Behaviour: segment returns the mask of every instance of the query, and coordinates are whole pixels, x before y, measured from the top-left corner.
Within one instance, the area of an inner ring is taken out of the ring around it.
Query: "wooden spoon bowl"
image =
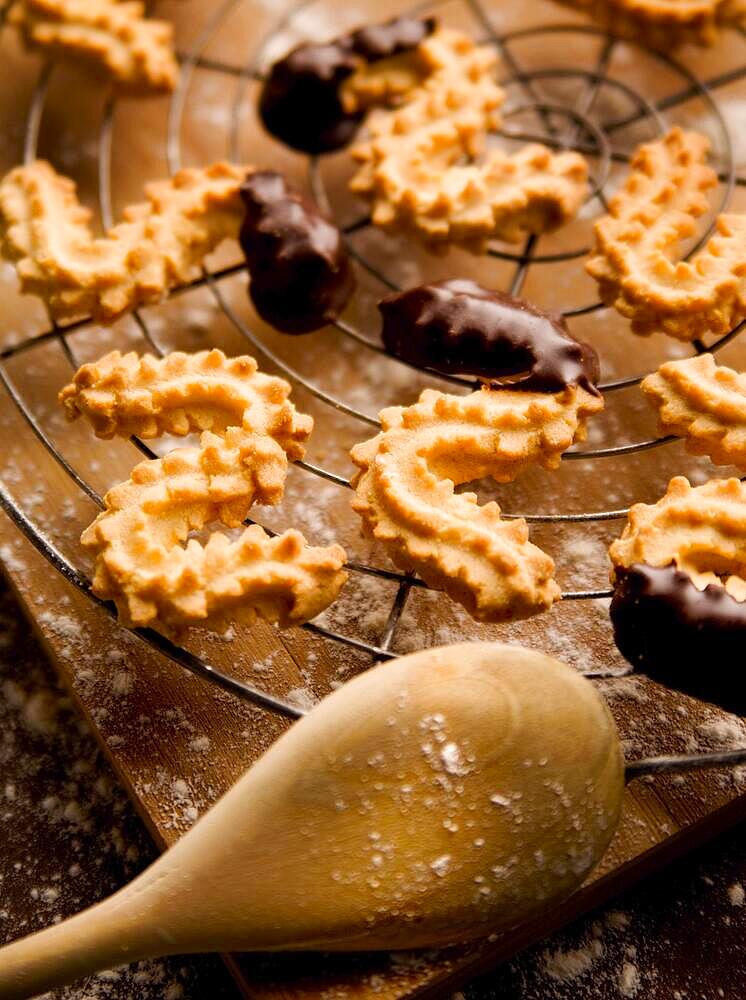
[[[573,891],[600,859],[617,825],[624,784],[624,763],[613,719],[593,685],[572,669],[543,654],[498,643],[467,643],[416,653],[373,668],[333,693],[290,729],[182,840],[121,892],[68,921],[0,950],[0,999],[23,998],[105,967],[164,954],[211,951],[396,949],[441,945],[501,931],[520,923]]]

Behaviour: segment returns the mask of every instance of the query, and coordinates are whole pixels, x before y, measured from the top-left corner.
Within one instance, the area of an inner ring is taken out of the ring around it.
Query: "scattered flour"
[[[29,635],[28,627],[4,588],[0,586],[0,825],[3,834],[0,862],[0,941],[54,923],[105,896],[135,876],[155,855],[152,844],[128,800],[66,694],[55,686],[51,669]],[[178,958],[138,963],[131,967],[105,973],[54,993],[55,1000],[179,1000],[210,996],[211,1000],[228,1000],[232,995],[226,974],[218,959],[192,964]],[[58,612],[53,621],[74,642],[77,627]],[[186,808],[192,802],[187,788]]]
[[[303,687],[298,687],[289,691],[286,696],[286,700],[297,707],[307,711],[311,709],[316,704],[318,700],[314,694],[309,688]]]
[[[636,677],[631,677],[616,678],[601,682],[600,686],[606,699],[611,700],[620,699],[631,700],[641,704],[649,702],[649,694],[645,689],[644,682]]]
[[[740,882],[735,882],[728,887],[727,894],[730,905],[736,907],[743,907],[746,896],[743,886]]]
[[[640,987],[640,974],[636,965],[630,962],[624,962],[620,971],[619,978],[619,993],[626,998],[631,998],[636,996]]]
[[[121,696],[125,696],[131,694],[134,686],[134,677],[132,673],[126,670],[120,670],[115,672],[111,680],[111,689],[113,694]]]
[[[716,747],[726,749],[746,746],[746,727],[740,719],[733,718],[719,718],[698,725],[697,730],[702,739]]]
[[[603,943],[597,938],[593,938],[586,946],[575,949],[566,950],[544,951],[541,960],[542,969],[551,979],[563,982],[576,979],[590,970],[597,961],[601,959],[604,953]]]

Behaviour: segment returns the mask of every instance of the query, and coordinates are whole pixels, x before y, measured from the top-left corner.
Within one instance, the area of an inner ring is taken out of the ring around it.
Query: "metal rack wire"
[[[746,77],[746,65],[702,81],[668,54],[647,53],[683,80],[682,88],[653,103],[607,73],[618,40],[591,26],[556,24],[506,33],[497,32],[481,0],[463,0],[480,26],[484,41],[496,47],[509,74],[501,84],[522,94],[521,102],[508,109],[504,136],[521,141],[540,141],[558,149],[576,149],[592,157],[596,165],[589,198],[606,207],[604,188],[612,162],[626,162],[629,156],[612,148],[610,135],[636,122],[650,122],[656,135],[665,131],[664,112],[694,97],[702,98],[714,122],[722,158],[720,177],[724,189],[716,213],[726,208],[736,185],[746,185],[746,177],[737,177],[729,129],[711,93],[718,88]],[[301,0],[277,21],[246,67],[230,65],[203,55],[224,21],[243,0],[224,0],[206,23],[189,52],[180,54],[181,76],[170,106],[166,144],[167,162],[172,173],[181,166],[180,132],[190,80],[200,66],[238,79],[231,120],[229,158],[240,162],[239,139],[250,86],[261,76],[262,58],[269,41],[313,0]],[[78,364],[70,340],[93,320],[84,318],[62,325],[53,324],[46,330],[0,350],[0,383],[36,438],[81,491],[101,508],[101,496],[69,462],[43,428],[8,374],[8,360],[55,340],[74,371]],[[170,292],[175,296],[204,287],[257,355],[324,404],[368,427],[378,428],[378,420],[325,391],[279,357],[229,304],[220,284],[245,269],[241,264],[213,271],[204,270],[198,278]],[[151,629],[134,629],[135,634],[186,669],[263,708],[293,719],[304,714],[302,707],[227,674]],[[513,43],[540,35],[561,37],[571,32],[598,38],[602,47],[594,69],[546,68],[529,72],[523,69],[512,50]],[[397,583],[396,593],[377,645],[311,622],[302,627],[328,641],[345,645],[381,660],[396,656],[391,647],[411,590],[427,586],[417,577],[352,561],[347,569]],[[116,608],[93,595],[90,579],[69,561],[18,503],[5,484],[0,481],[0,505],[30,541],[66,579],[114,618]],[[508,292],[519,295],[531,266],[585,257],[586,245],[555,254],[536,254],[536,238],[531,236],[517,253],[491,246],[489,255],[514,265]],[[110,184],[113,124],[116,107],[112,99],[105,108],[99,132],[98,187],[101,220],[107,229],[113,222]],[[50,62],[41,70],[28,114],[24,146],[24,161],[35,159],[46,96],[54,66]],[[612,447],[570,450],[562,457],[567,461],[623,456],[667,445],[673,437],[658,437]],[[626,517],[627,509],[577,513],[507,513],[503,517],[524,517],[528,522],[548,524],[609,521]],[[589,117],[604,87],[616,88],[637,110],[598,127]],[[572,107],[544,102],[538,85],[560,79],[581,80],[580,96]],[[334,214],[318,158],[309,159],[309,184],[321,207]],[[340,333],[373,354],[385,354],[383,347],[342,319],[335,324]],[[347,478],[303,460],[297,463],[303,470],[345,489],[351,487]],[[537,133],[510,129],[510,117],[530,109],[543,128]],[[133,317],[150,349],[160,357],[165,353],[144,316],[136,311]],[[351,254],[384,288],[395,289],[396,284],[350,245]],[[605,394],[639,384],[646,373],[605,382],[600,387]],[[695,341],[695,353],[721,350],[739,334],[743,323],[708,347]],[[608,589],[563,592],[566,602],[610,597]],[[453,391],[472,391],[476,383],[469,379],[426,372],[454,386]],[[603,307],[594,302],[565,310],[567,317],[584,315]],[[372,224],[366,216],[344,228],[347,237]],[[436,9],[448,0],[436,0],[409,10]],[[149,458],[155,453],[140,440],[132,441]],[[712,226],[689,252],[694,253],[710,235]],[[649,771],[665,769],[650,762]],[[606,676],[599,671],[586,676]]]

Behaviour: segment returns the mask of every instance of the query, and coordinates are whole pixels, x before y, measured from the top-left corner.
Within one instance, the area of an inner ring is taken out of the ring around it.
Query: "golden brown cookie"
[[[699,487],[692,487],[686,478],[680,476],[672,479],[665,495],[654,505],[635,504],[631,510],[622,536],[611,545],[609,552],[612,563],[612,582],[616,581],[619,572],[638,564],[654,567],[672,566],[688,575],[697,589],[703,591],[710,583],[721,584],[729,595],[739,601],[746,601],[746,485],[737,479],[712,480]]]
[[[689,262],[677,259],[678,243],[696,234],[695,220],[708,211],[709,203],[704,192],[718,183],[716,174],[706,163],[710,142],[702,135],[673,128],[663,139],[641,146],[634,155],[628,180],[609,203],[609,214],[597,221],[595,228],[596,245],[586,266],[589,273],[598,281],[602,299],[630,320],[633,332],[644,335],[660,331],[682,341],[691,341],[709,334],[724,334],[746,316],[746,288],[741,266],[746,252],[746,216],[731,213],[718,216],[715,235]]]
[[[631,39],[649,47],[666,51],[686,43],[712,45],[717,41],[723,28],[743,26],[746,21],[746,3],[742,0],[558,0],[558,2],[587,14],[613,35]]]
[[[281,447],[268,436],[248,433],[243,428],[229,428],[222,437],[205,431],[198,447],[176,449],[164,458],[141,463],[133,470],[130,480],[111,489],[104,498],[105,509],[81,536],[81,544],[97,558],[93,586],[97,596],[115,601],[122,620],[129,625],[172,629],[209,621],[213,625],[226,620],[249,624],[257,615],[285,627],[312,619],[335,600],[345,580],[345,552],[340,546],[310,547],[300,533],[291,529],[273,539],[258,525],[247,527],[235,541],[216,531],[204,545],[187,535],[215,520],[230,528],[239,528],[253,503],[278,503],[283,491],[287,462]]]
[[[110,323],[129,310],[160,300],[170,288],[193,277],[196,266],[225,238],[237,238],[244,213],[239,193],[247,169],[221,162],[204,168],[185,168],[169,179],[146,185],[147,202],[125,208],[122,221],[101,238],[94,238],[90,228],[90,212],[79,203],[74,182],[56,172],[47,162],[40,160],[12,169],[0,182],[0,233],[3,256],[15,262],[23,291],[43,298],[56,321],[89,314],[99,322]]]
[[[137,94],[167,92],[174,90],[178,74],[178,66],[173,48],[173,30],[170,22],[145,18],[145,4],[133,0],[11,0],[7,20],[19,29],[27,45],[48,55],[84,61],[108,76],[119,90]]]
[[[115,602],[125,624],[171,630],[202,622],[252,621],[257,615],[286,627],[316,616],[335,599],[345,581],[345,552],[340,546],[310,547],[300,533],[291,529],[272,539],[259,525],[246,528],[235,540],[214,532],[204,545],[189,535],[217,520],[230,529],[242,526],[253,503],[276,504],[282,498],[289,459],[300,459],[312,427],[312,418],[297,414],[287,397],[291,388],[283,380],[260,374],[252,358],[227,359],[219,350],[190,355],[179,353],[160,359],[115,353],[82,368],[59,395],[70,420],[84,413],[100,437],[141,433],[150,438],[166,432],[184,434],[206,427],[197,446],[175,449],[163,458],[144,461],[134,468],[129,480],[111,489],[104,498],[104,510],[81,536],[81,544],[95,556],[94,593]]]
[[[354,476],[355,499],[352,505],[373,537],[382,541],[397,565],[420,574],[431,587],[444,590],[479,620],[495,622],[527,617],[548,608],[561,595],[553,578],[554,564],[550,557],[529,542],[525,520],[503,520],[495,502],[479,507],[475,493],[456,493],[454,486],[488,476],[500,482],[509,482],[531,463],[555,468],[563,451],[584,435],[586,417],[602,408],[602,401],[576,385],[557,393],[485,389],[462,397],[425,389],[417,403],[407,408],[393,407],[380,412],[382,432],[374,438],[354,447],[350,455],[360,471]]]
[[[270,436],[278,442],[291,461],[301,459],[313,425],[312,417],[297,412],[289,399],[290,385],[282,379],[259,372],[256,361],[250,356],[227,358],[221,350],[213,349],[196,353],[172,352],[162,358],[114,351],[94,362],[83,365],[59,395],[69,420],[85,415],[99,438],[135,435],[148,440],[166,433],[182,436],[197,431],[209,430],[219,434],[231,426]]]
[[[494,80],[497,57],[493,46],[477,46],[467,35],[441,27],[423,39],[412,51],[395,57],[388,82],[386,60],[363,69],[346,81],[343,92],[349,108],[365,108],[379,100],[389,101],[393,92],[399,100],[391,107],[372,113],[367,122],[369,137],[350,150],[360,165],[349,186],[372,203],[372,221],[383,228],[413,232],[432,249],[454,242],[481,253],[490,237],[514,242],[527,233],[541,233],[558,227],[576,213],[587,193],[587,163],[578,153],[554,153],[541,145],[529,145],[510,157],[499,150],[486,148],[487,135],[499,125],[504,93]],[[408,76],[402,69],[405,65],[412,67]]]
[[[683,476],[670,481],[667,493],[654,505],[636,504],[630,512],[622,537],[610,546],[614,590],[610,611],[616,645],[631,665],[661,683],[740,714],[746,713],[746,684],[742,667],[746,628],[746,485],[737,479],[714,480],[694,489]]]
[[[707,455],[715,464],[737,466],[746,470],[746,376],[726,366],[719,366],[710,353],[690,358],[667,362],[642,382],[641,388],[658,411],[661,432],[686,438],[686,447],[691,453]]]

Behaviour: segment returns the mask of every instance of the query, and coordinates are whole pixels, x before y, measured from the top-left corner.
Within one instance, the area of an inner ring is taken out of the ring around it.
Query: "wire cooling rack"
[[[498,33],[482,0],[462,0],[483,32],[480,41],[496,46],[507,75],[500,83],[522,97],[506,111],[503,136],[516,141],[540,141],[555,149],[574,149],[589,156],[594,164],[589,198],[606,210],[605,186],[613,163],[627,163],[630,154],[612,148],[613,135],[626,126],[647,122],[651,138],[666,131],[665,112],[695,97],[704,101],[721,156],[719,176],[723,189],[710,226],[688,253],[694,253],[712,233],[715,215],[726,208],[737,185],[746,186],[746,177],[737,177],[729,128],[713,96],[717,89],[746,78],[746,64],[704,80],[697,77],[678,61],[663,53],[647,53],[681,82],[677,89],[654,102],[608,74],[611,58],[621,41],[590,25],[556,24]],[[262,60],[268,46],[312,0],[298,2],[277,21],[244,68],[205,56],[206,49],[232,11],[247,0],[224,0],[203,27],[189,52],[180,53],[180,78],[170,104],[166,142],[167,162],[172,173],[181,167],[180,132],[190,80],[198,67],[225,74],[238,83],[230,117],[229,158],[240,163],[240,135],[250,87],[261,79]],[[55,340],[74,371],[79,365],[69,339],[93,322],[89,316],[61,326],[51,322],[48,329],[0,350],[0,383],[37,439],[80,490],[101,508],[102,497],[59,451],[8,374],[9,359]],[[280,358],[232,308],[220,285],[245,267],[241,264],[211,271],[206,269],[193,281],[172,290],[173,297],[204,287],[257,355],[324,404],[367,427],[378,428],[378,421],[328,392]],[[190,671],[263,708],[292,719],[304,715],[304,709],[264,689],[235,678],[152,629],[132,629],[139,638]],[[310,622],[302,627],[321,638],[367,653],[377,661],[396,657],[391,647],[411,590],[427,586],[414,576],[351,561],[348,570],[396,583],[396,592],[378,644]],[[0,481],[0,504],[16,525],[61,575],[114,618],[117,609],[93,594],[90,579],[65,556],[19,504],[4,483]],[[514,42],[551,39],[561,46],[574,35],[598,39],[601,52],[593,69],[554,67],[524,70],[513,51]],[[536,252],[537,238],[531,235],[517,252],[491,246],[487,254],[513,265],[507,291],[519,296],[532,264],[582,260],[591,248],[583,245],[550,255]],[[110,182],[115,101],[109,100],[102,115],[98,140],[98,195],[101,220],[106,229],[113,224]],[[27,117],[23,155],[27,163],[35,158],[53,64],[50,60],[40,72]],[[624,519],[627,508],[579,513],[503,513],[506,518],[524,517],[530,523],[600,522]],[[612,447],[567,451],[564,461],[629,455],[663,446],[675,438],[667,435]],[[634,110],[598,126],[590,116],[604,87],[618,92]],[[318,158],[308,159],[310,187],[321,208],[335,215]],[[546,103],[541,87],[569,81],[580,84],[580,95],[570,104]],[[341,333],[372,354],[386,354],[381,345],[343,319],[334,324]],[[347,243],[351,254],[386,290],[399,287],[382,270]],[[349,490],[349,480],[321,466],[300,460],[302,470]],[[160,357],[165,353],[144,316],[136,311],[133,317],[151,351]],[[605,396],[639,383],[647,373],[606,381],[600,387]],[[629,775],[671,768],[673,757],[636,762]],[[741,324],[709,346],[695,340],[694,352],[719,351],[737,336],[745,324]],[[693,766],[738,760],[732,752],[677,759]],[[563,601],[580,601],[611,597],[609,590],[564,591]],[[534,132],[511,127],[511,119],[530,110],[541,128]],[[467,378],[436,374],[457,391],[471,391],[479,384]],[[596,301],[563,311],[565,316],[581,316],[603,308]],[[372,224],[365,216],[342,229],[347,238]],[[408,13],[436,10],[448,0],[438,0],[410,8]],[[143,441],[131,439],[146,457],[157,457]],[[599,671],[585,673],[590,677],[611,676]],[[0,14],[1,29],[7,4]]]

